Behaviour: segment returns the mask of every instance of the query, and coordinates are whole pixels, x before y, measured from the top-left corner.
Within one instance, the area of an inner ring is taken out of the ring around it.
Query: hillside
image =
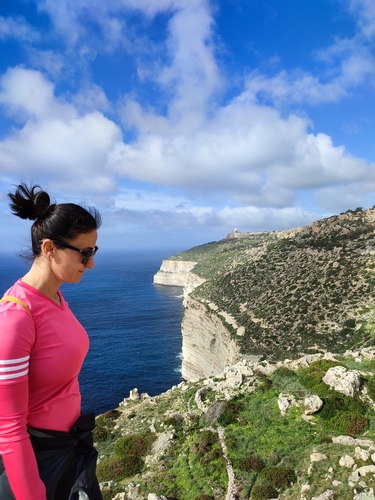
[[[99,417],[95,436],[100,459],[98,474],[105,499],[128,500],[375,500],[375,342],[374,263],[375,211],[358,209],[288,231],[232,235],[222,240],[193,248],[164,261],[156,281],[162,284],[184,283],[183,356],[182,372],[186,381],[157,397],[139,396],[136,388],[119,407]]]
[[[374,500],[375,468],[375,349],[367,348],[356,352],[347,352],[343,355],[317,354],[276,363],[241,361],[218,376],[185,382],[156,397],[139,396],[137,389],[116,409],[98,417],[95,439],[99,454],[98,475],[105,500],[248,500],[282,499],[287,500]]]
[[[197,262],[192,272],[206,281],[191,292],[189,297],[203,305],[208,315],[221,311],[220,319],[240,347],[241,354],[264,355],[268,361],[284,359],[286,352],[289,357],[296,357],[303,353],[330,350],[340,353],[354,346],[372,345],[374,334],[375,308],[374,279],[375,261],[375,210],[358,209],[318,221],[308,226],[288,231],[246,234],[203,245],[174,256],[170,259]]]

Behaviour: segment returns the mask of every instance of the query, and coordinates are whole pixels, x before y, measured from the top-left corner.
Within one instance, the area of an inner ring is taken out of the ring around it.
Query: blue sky
[[[104,215],[98,246],[102,248],[175,248],[181,251],[202,243],[220,239],[237,227],[240,231],[280,230],[304,225],[323,217],[359,207],[368,208],[375,204],[375,2],[371,0],[56,0],[2,0],[0,7],[0,238],[2,250],[14,250],[27,241],[29,225],[10,214],[6,194],[20,181],[39,183],[56,201],[94,204]]]

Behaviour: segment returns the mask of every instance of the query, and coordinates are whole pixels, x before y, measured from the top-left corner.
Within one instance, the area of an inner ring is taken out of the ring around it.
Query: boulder
[[[286,394],[280,394],[279,397],[278,402],[278,406],[282,415],[285,415],[287,411],[291,408],[295,401],[294,396]]]
[[[134,388],[134,389],[130,391],[130,394],[129,399],[132,400],[139,400],[140,396],[139,395],[138,389],[136,388]]]
[[[362,447],[356,446],[355,449],[355,454],[356,458],[361,460],[366,461],[370,458],[370,452],[361,448]]]
[[[331,387],[338,392],[348,396],[354,397],[358,393],[361,386],[361,380],[360,373],[356,370],[349,370],[342,366],[336,366],[329,369],[326,373],[322,380],[323,382]]]
[[[354,483],[359,481],[365,476],[368,474],[372,474],[374,477],[375,473],[375,465],[367,465],[369,466],[365,466],[358,468],[349,476],[348,481]]]
[[[346,455],[344,456],[342,456],[339,461],[339,464],[341,467],[352,468],[355,463],[355,461],[352,456]]]
[[[304,398],[304,414],[307,415],[312,415],[316,413],[321,409],[323,405],[323,401],[322,400],[319,396],[315,395],[311,395]]]

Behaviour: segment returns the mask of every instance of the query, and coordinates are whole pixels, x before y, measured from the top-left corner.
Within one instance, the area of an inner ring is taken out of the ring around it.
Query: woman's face
[[[54,275],[58,282],[63,283],[78,283],[81,279],[87,268],[94,269],[94,256],[84,264],[82,262],[84,255],[78,251],[73,249],[60,247],[55,245],[53,258],[51,261],[51,268]],[[96,245],[98,235],[96,230],[95,230],[88,233],[82,234],[75,238],[66,241],[71,245],[81,250],[88,251],[92,250]]]

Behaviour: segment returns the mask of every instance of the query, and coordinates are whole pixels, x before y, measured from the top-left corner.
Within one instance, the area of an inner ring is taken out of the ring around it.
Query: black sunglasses
[[[74,250],[79,252],[84,256],[82,262],[84,265],[95,255],[98,250],[98,248],[96,245],[93,249],[89,250],[83,250],[64,242],[59,240],[51,239],[51,241],[60,246],[66,248]]]

